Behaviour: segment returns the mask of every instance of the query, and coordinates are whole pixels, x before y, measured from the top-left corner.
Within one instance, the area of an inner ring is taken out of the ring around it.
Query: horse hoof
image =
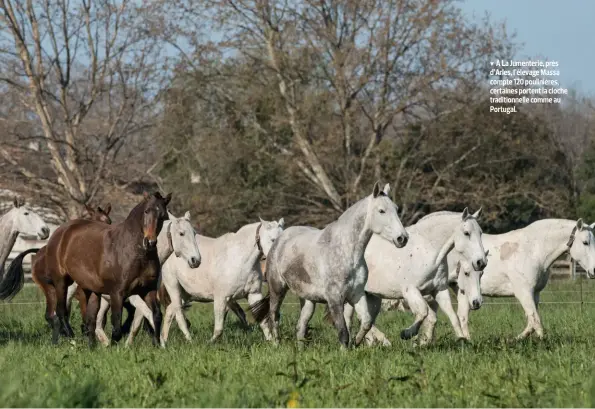
[[[390,341],[386,338],[382,340],[382,346],[385,347],[391,347],[392,345]]]

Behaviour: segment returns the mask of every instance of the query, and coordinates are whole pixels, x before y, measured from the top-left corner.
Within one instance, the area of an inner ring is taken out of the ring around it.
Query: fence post
[[[576,278],[576,263],[571,257],[570,260],[570,264],[572,279],[575,280]]]

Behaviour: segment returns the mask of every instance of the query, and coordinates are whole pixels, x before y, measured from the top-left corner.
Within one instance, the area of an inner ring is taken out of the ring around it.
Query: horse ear
[[[389,196],[390,188],[390,184],[388,183],[384,185],[383,193],[387,196]]]
[[[191,216],[189,211],[187,211],[184,215],[184,219],[188,220],[189,221],[191,220]]]
[[[20,206],[20,204],[17,198],[15,197],[13,200],[13,204],[15,208],[19,208]]]
[[[284,218],[282,218],[278,221],[278,225],[282,228],[284,228]]]
[[[465,209],[463,211],[462,215],[462,219],[463,221],[466,220],[469,215],[469,212],[467,207],[465,207]]]
[[[373,191],[373,197],[376,198],[380,193],[379,182],[377,181],[374,186]]]
[[[84,205],[86,210],[89,214],[90,216],[94,215],[95,211],[87,204]],[[99,206],[98,209],[100,209]]]
[[[261,224],[264,224],[265,223],[263,219],[259,216],[259,220]]]
[[[482,211],[482,207],[480,207],[472,216],[476,219],[478,219]]]
[[[104,208],[104,213],[108,216],[111,211],[112,210],[111,203],[108,203],[106,206],[105,210]]]
[[[147,199],[151,196],[150,195],[147,191],[143,191],[143,196],[146,200]]]
[[[165,205],[167,206],[170,202],[172,197],[172,193],[171,192],[167,194],[164,200],[165,200]]]
[[[577,222],[576,226],[578,230],[582,230],[584,226],[584,222],[583,222],[582,218],[579,218]]]
[[[595,228],[595,223],[594,223],[589,226],[593,229]]]

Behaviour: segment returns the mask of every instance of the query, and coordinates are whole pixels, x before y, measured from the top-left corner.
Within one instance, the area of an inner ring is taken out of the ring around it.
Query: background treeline
[[[258,218],[285,218],[287,222],[323,226],[368,192],[376,179],[389,182],[403,221],[408,225],[430,211],[484,207],[484,231],[499,232],[521,227],[542,217],[584,218],[595,222],[595,102],[576,89],[558,105],[522,106],[517,114],[489,114],[488,63],[496,58],[512,58],[523,48],[502,24],[486,18],[471,20],[461,12],[456,1],[407,0],[225,1],[189,0],[136,2],[124,0],[38,1],[0,0],[0,188],[9,189],[56,210],[64,219],[80,215],[83,203],[112,201],[122,218],[144,188],[175,192],[172,208],[177,213],[190,209],[202,232],[215,236]]]

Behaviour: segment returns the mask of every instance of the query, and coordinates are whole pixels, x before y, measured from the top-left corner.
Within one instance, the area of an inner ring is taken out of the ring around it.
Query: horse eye
[[[147,214],[149,213],[149,209],[145,209],[144,213]]]
[[[469,276],[469,272],[465,272],[465,276]]]
[[[466,236],[470,236],[470,233],[467,231],[465,231],[464,234]]]
[[[378,211],[382,214],[386,213],[385,212],[385,210],[381,209]]]
[[[29,215],[29,212],[25,212],[24,215],[27,216]]]
[[[583,241],[583,243],[586,247],[588,244],[588,242],[587,241]]]
[[[185,234],[185,232],[180,232],[179,234],[180,236],[184,236]]]

